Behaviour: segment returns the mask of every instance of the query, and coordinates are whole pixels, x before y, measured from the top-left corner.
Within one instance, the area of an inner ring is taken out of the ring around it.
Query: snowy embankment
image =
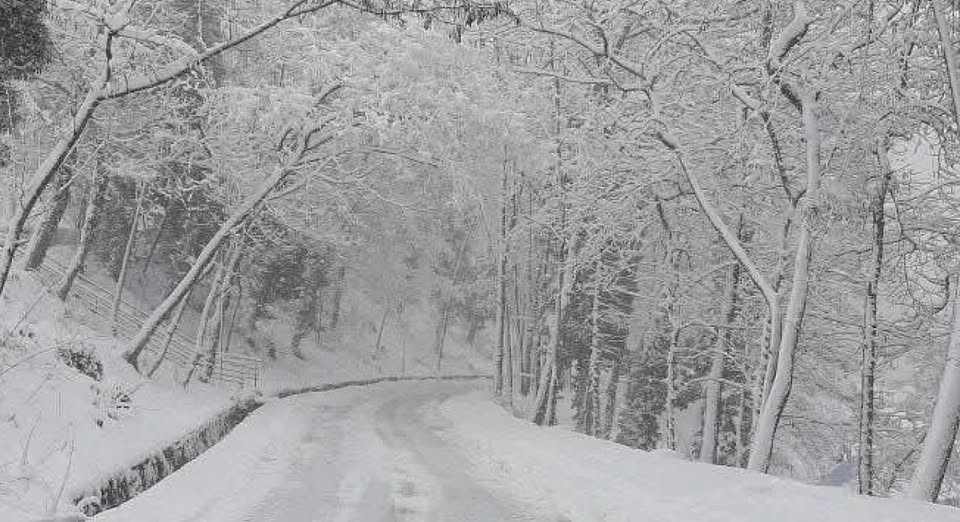
[[[960,519],[959,509],[898,499],[881,499],[856,496],[839,489],[812,486],[744,470],[689,462],[667,452],[645,452],[580,434],[565,428],[542,428],[513,417],[479,392],[452,398],[440,405],[440,413],[449,423],[445,435],[461,448],[485,478],[515,492],[531,504],[551,507],[573,521],[714,522],[898,522],[955,522]]]
[[[144,379],[120,358],[121,348],[114,338],[98,333],[73,321],[61,302],[20,272],[5,292],[0,310],[0,487],[0,521],[35,521],[55,512],[75,510],[71,501],[194,432],[232,404],[228,393],[198,384],[188,393],[180,388]],[[71,363],[65,353],[75,358]]]
[[[99,514],[94,520],[106,522],[146,521],[185,522],[191,521],[222,522],[241,520],[251,504],[255,504],[265,492],[282,485],[283,471],[297,464],[299,442],[305,437],[309,427],[309,415],[304,415],[300,405],[291,401],[274,400],[255,411],[226,438],[169,478],[160,482],[130,502],[119,507]]]

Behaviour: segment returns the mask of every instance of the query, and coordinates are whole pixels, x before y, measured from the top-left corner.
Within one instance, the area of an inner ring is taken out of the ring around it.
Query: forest
[[[74,299],[81,277],[96,281],[108,301],[99,319],[118,338],[117,354],[141,376],[181,388],[210,381],[228,356],[271,367],[320,365],[330,350],[349,351],[384,375],[419,371],[438,375],[460,371],[463,356],[483,361],[467,369],[492,375],[492,397],[515,416],[538,425],[567,425],[578,432],[640,450],[668,450],[686,459],[889,496],[960,506],[960,451],[955,446],[960,418],[960,161],[960,4],[943,0],[106,0],[0,0],[0,310],[12,306],[10,287],[34,273],[59,301]],[[0,398],[7,366],[19,356],[0,336]],[[145,311],[131,328],[127,300]],[[175,331],[190,355],[176,356]]]

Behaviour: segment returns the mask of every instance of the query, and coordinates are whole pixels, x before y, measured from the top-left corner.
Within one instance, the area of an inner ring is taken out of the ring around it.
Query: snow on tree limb
[[[794,16],[790,23],[786,26],[778,37],[771,44],[768,54],[768,66],[771,71],[778,71],[782,66],[782,60],[786,55],[804,36],[813,20],[807,12],[802,2],[796,2],[794,5]]]

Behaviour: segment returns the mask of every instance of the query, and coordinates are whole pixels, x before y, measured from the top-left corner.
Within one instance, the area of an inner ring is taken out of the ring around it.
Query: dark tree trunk
[[[146,188],[142,186],[136,198],[136,205],[127,240],[125,244],[118,275],[112,307],[111,318],[114,336],[116,335],[118,326],[117,321],[125,283],[129,269],[129,265],[134,248],[138,226],[141,215],[143,199]]]
[[[201,310],[194,345],[194,352],[192,364],[182,384],[185,389],[191,381],[194,374],[201,363],[204,355],[209,319],[213,309],[214,305],[223,285],[226,277],[226,266],[228,261],[224,259],[224,254],[221,254],[221,263],[217,265],[216,271],[209,285],[203,308]],[[239,250],[239,246],[235,242],[232,249]],[[203,279],[198,279],[198,283]]]
[[[616,421],[617,411],[618,390],[622,369],[623,348],[621,346],[614,355],[609,382],[607,383],[603,423],[600,436],[610,441],[613,437],[613,427]]]
[[[24,256],[24,268],[28,270],[34,270],[41,265],[50,247],[69,202],[70,192],[68,183],[73,176],[73,169],[65,165],[60,168],[54,193],[49,202],[50,208],[45,212],[42,220],[32,235]]]
[[[870,272],[870,278],[866,287],[866,305],[863,328],[858,458],[858,485],[860,494],[873,495],[874,470],[873,457],[875,412],[875,392],[876,354],[878,335],[878,312],[877,308],[878,290],[881,279],[884,250],[883,246],[885,227],[885,203],[892,171],[886,158],[887,147],[879,146],[877,152],[880,168],[879,179],[871,206],[872,228],[872,246]]]
[[[181,322],[184,311],[188,304],[190,295],[187,295],[179,304],[170,323],[168,325],[168,330],[165,337],[162,351],[158,358],[147,373],[147,376],[152,378],[164,361],[170,345]]]
[[[325,261],[319,256],[309,252],[305,259],[306,266],[304,272],[305,276],[300,298],[299,307],[296,317],[296,323],[291,343],[291,351],[299,358],[304,358],[301,348],[301,342],[315,326],[320,295],[325,273]]]
[[[334,292],[330,322],[330,327],[333,331],[338,327],[340,316],[342,299],[345,288],[345,266],[341,264],[338,268],[337,277],[337,283]]]
[[[108,177],[99,167],[91,186],[89,199],[84,215],[84,223],[81,231],[79,243],[74,255],[58,288],[57,295],[61,300],[65,300],[77,276],[82,270],[90,246],[94,231],[99,220],[104,196],[106,192]]]

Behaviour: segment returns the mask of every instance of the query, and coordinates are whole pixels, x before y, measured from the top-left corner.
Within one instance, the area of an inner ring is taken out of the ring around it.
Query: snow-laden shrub
[[[133,402],[133,391],[124,385],[117,383],[110,384],[102,383],[96,383],[91,386],[94,396],[93,404],[97,413],[94,420],[98,426],[102,427],[107,418],[115,421],[120,419],[132,410]]]
[[[103,377],[103,367],[101,362],[92,349],[87,347],[82,344],[72,344],[57,349],[57,356],[65,364],[96,381],[101,381]]]
[[[8,331],[0,330],[0,356],[4,355],[11,356],[21,356],[35,351],[38,347],[34,330],[31,324],[20,324]]]

